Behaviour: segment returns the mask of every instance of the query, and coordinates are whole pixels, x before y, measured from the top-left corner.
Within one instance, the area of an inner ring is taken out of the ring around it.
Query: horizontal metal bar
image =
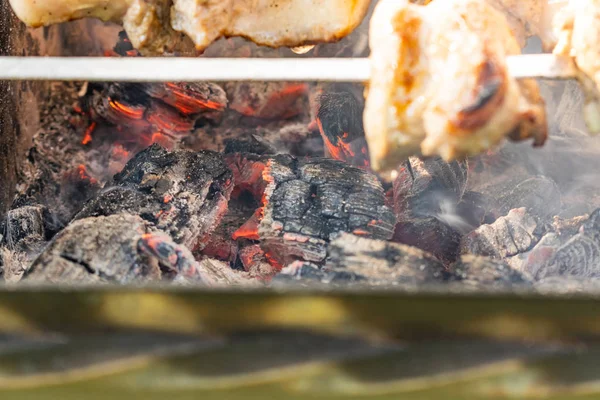
[[[368,59],[290,58],[266,59],[250,58],[229,59],[225,58],[175,58],[171,57],[153,58],[131,57],[127,58],[99,57],[60,58],[54,57],[0,57],[0,79],[11,80],[61,80],[84,81],[121,81],[154,82],[177,81],[336,81],[359,82],[368,81],[370,68]]]
[[[281,58],[274,59],[242,58],[174,58],[170,57],[158,58],[127,57],[121,58],[105,57],[0,57],[0,80],[98,81],[164,82],[173,81],[320,81],[365,82],[370,79],[370,61],[366,58]],[[508,56],[507,64],[511,75],[516,78],[535,78],[566,79],[574,77],[576,71],[571,59],[548,54]]]

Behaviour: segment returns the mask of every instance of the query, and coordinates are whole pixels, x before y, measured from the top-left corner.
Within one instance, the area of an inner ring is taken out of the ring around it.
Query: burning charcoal
[[[156,230],[148,223],[137,216],[122,214],[105,217],[88,218],[75,221],[54,237],[50,243],[25,274],[24,279],[35,282],[70,283],[95,283],[104,282],[127,283],[165,279],[171,280],[181,276],[191,279],[199,283],[211,281],[200,269],[190,252],[185,247],[177,245],[165,234]]]
[[[393,191],[394,207],[398,222],[394,236],[394,241],[418,247],[437,256],[445,263],[453,262],[458,254],[458,249],[462,233],[470,230],[471,226],[460,217],[457,206],[463,195],[467,180],[467,167],[466,163],[456,161],[448,163],[439,158],[424,159],[410,158],[410,166],[400,168],[398,176],[394,182]]]
[[[492,288],[509,288],[515,285],[529,285],[532,281],[530,277],[512,268],[503,261],[481,256],[471,255],[463,255],[457,262],[452,265],[449,281],[457,281],[474,287],[478,287],[487,289]]]
[[[484,195],[478,192],[473,191],[469,191],[464,193],[463,197],[457,207],[457,213],[464,221],[467,224],[475,229],[476,228],[483,224],[491,224],[501,215],[495,215],[490,212],[489,204],[490,200]]]
[[[194,152],[182,151],[169,152],[158,145],[152,145],[129,161],[123,170],[118,174],[76,215],[75,220],[94,216],[104,216],[122,213],[129,213],[140,216],[162,230],[170,234],[174,241],[185,245],[195,251],[203,248],[211,232],[216,228],[227,209],[227,205],[232,189],[232,172],[225,164],[220,154],[209,151]]]
[[[141,143],[160,140],[157,136],[164,135],[173,140],[187,136],[194,128],[198,120],[202,119],[216,122],[220,121],[227,104],[226,94],[220,86],[209,83],[126,83],[109,83],[101,85],[92,86],[89,94],[83,99],[83,108],[89,112],[94,122],[84,138],[84,145],[92,140],[91,133],[96,123],[113,125],[123,131],[127,132],[127,140],[136,140]]]
[[[538,176],[526,180],[516,185],[513,189],[506,192],[498,198],[499,210],[503,215],[514,208],[525,207],[528,213],[533,216],[545,220],[551,218],[560,212],[561,206],[561,195],[558,187],[554,181],[549,178],[542,176]]]
[[[213,83],[197,82],[192,83],[176,82],[170,83],[151,83],[141,84],[144,91],[151,97],[159,100],[173,107],[183,115],[192,116],[203,114],[215,114],[214,118],[226,109],[228,101],[225,91],[218,85]]]
[[[555,276],[572,276],[578,278],[583,278],[600,277],[600,208],[592,213],[587,221],[580,227],[580,232],[568,240],[561,246],[556,251],[546,264],[537,271],[536,278],[539,279]]]
[[[251,155],[231,155],[228,159],[235,176],[236,188],[250,192],[262,205],[251,220],[236,232],[236,237],[261,240],[261,246],[270,262],[285,265],[295,260],[321,262],[325,259],[327,243],[333,233],[342,231],[373,238],[388,239],[392,236],[395,219],[390,209],[386,206],[383,189],[376,177],[362,170],[335,160],[323,159],[298,160],[290,156],[277,156],[270,158]]]
[[[260,119],[288,119],[302,114],[306,108],[308,89],[308,85],[304,83],[280,82],[238,82],[225,85],[227,96],[230,100],[229,107],[234,110],[243,115]]]
[[[264,252],[259,245],[250,245],[242,248],[239,253],[239,258],[245,271],[247,271],[250,277],[262,279],[269,279],[279,271],[269,264],[267,260]]]
[[[410,168],[407,166],[400,168],[398,175],[394,182],[394,206],[396,215],[399,221],[410,220],[417,217],[438,217],[452,212],[463,197],[467,182],[467,163],[455,161],[448,163],[439,158],[421,159],[413,157],[409,158]]]
[[[378,240],[368,239],[345,233],[341,233],[329,244],[327,262],[325,268],[330,271],[337,273],[342,271],[365,280],[369,285],[388,285],[433,283],[440,282],[443,276],[444,267],[435,257],[417,248],[405,245]]]
[[[513,256],[528,250],[538,242],[538,238],[535,233],[538,226],[535,219],[528,214],[525,208],[513,209],[504,217],[500,218],[492,224],[488,225],[482,225],[464,238],[461,245],[462,253],[469,253],[483,256],[487,256],[498,259]]]
[[[432,254],[445,264],[453,263],[459,255],[459,249],[462,236],[460,232],[444,222],[434,217],[427,218],[415,218],[409,221],[405,221],[399,222],[396,226],[392,241],[416,247]]]
[[[362,118],[363,110],[354,95],[348,92],[324,92],[318,96],[317,103],[316,121],[327,151],[326,156],[343,161],[358,167],[369,167],[368,147],[366,142]]]
[[[538,272],[545,267],[552,258],[562,243],[560,236],[554,233],[546,233],[532,249],[524,253],[516,255],[507,259],[507,262],[515,269],[523,272],[533,277],[537,276]]]

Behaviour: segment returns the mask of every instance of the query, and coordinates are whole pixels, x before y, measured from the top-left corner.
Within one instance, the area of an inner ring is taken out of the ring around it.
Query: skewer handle
[[[0,80],[96,81],[164,82],[175,81],[314,81],[367,82],[370,78],[370,61],[366,58],[285,58],[269,59],[247,58],[157,58],[129,57],[122,58],[100,57],[0,57]],[[526,78],[570,79],[576,76],[576,69],[571,59],[550,54],[509,56],[507,62],[510,74],[518,79]]]

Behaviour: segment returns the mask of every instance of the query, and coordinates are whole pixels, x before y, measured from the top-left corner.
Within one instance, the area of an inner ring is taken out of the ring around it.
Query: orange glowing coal
[[[187,115],[197,113],[204,109],[220,111],[224,110],[226,105],[217,102],[199,98],[186,93],[186,90],[174,83],[166,83],[166,86],[170,89],[172,94],[175,98],[172,104],[181,112]]]
[[[79,179],[83,181],[87,181],[91,184],[93,185],[97,184],[97,180],[90,176],[87,172],[85,165],[81,164],[77,166],[77,175]]]
[[[259,224],[262,217],[262,207],[255,212],[252,217],[248,219],[245,223],[232,234],[232,239],[237,240],[243,238],[251,240],[258,240],[260,239],[258,231]]]
[[[81,143],[84,145],[91,143],[92,139],[92,134],[96,127],[96,122],[92,122],[86,130],[85,129],[84,136]]]
[[[144,109],[140,107],[141,108],[135,108],[124,104],[110,98],[109,103],[110,107],[117,112],[126,116],[131,119],[141,120],[144,116]]]

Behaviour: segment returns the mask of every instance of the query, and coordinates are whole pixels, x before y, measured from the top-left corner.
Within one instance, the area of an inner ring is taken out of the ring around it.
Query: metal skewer
[[[173,81],[320,81],[367,82],[370,78],[370,61],[366,58],[282,58],[273,59],[241,58],[152,58],[132,57],[128,58],[96,57],[0,57],[0,80],[98,81],[164,82]],[[507,63],[510,74],[517,79],[526,78],[568,79],[575,77],[576,69],[571,59],[550,54],[508,56]]]

